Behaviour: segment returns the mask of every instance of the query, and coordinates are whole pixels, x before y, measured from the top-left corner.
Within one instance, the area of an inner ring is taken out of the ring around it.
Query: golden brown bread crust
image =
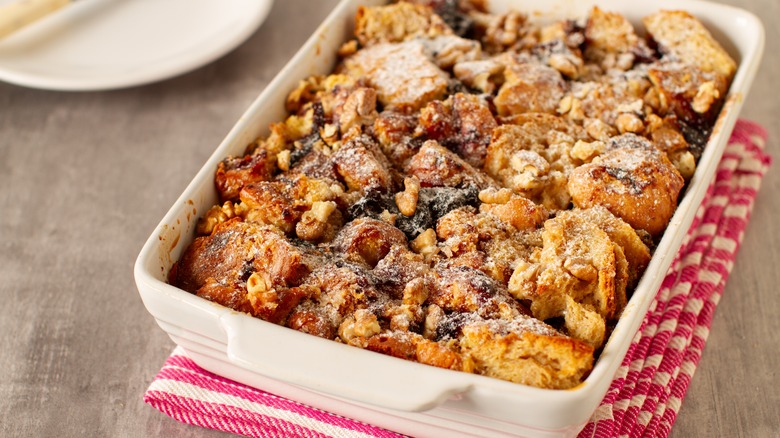
[[[215,176],[215,184],[219,193],[219,197],[221,201],[233,201],[238,200],[241,189],[246,185],[252,183],[271,180],[274,168],[273,162],[268,159],[268,153],[265,151],[259,151],[258,153],[241,157],[231,157],[226,159],[219,163]]]
[[[504,71],[505,82],[499,90],[494,100],[499,115],[504,116],[521,113],[531,112],[554,113],[558,107],[559,102],[566,90],[566,84],[558,71],[540,63],[530,62],[511,62]]]
[[[382,42],[386,43],[400,42],[419,37],[426,37],[430,38],[438,36],[451,34],[453,32],[438,15],[434,14],[433,10],[426,6],[407,2],[401,2],[383,7],[366,7],[362,6],[358,8],[355,19],[355,35],[360,44],[366,46]]]
[[[243,156],[229,157],[217,166],[214,179],[219,201],[198,221],[197,236],[171,270],[170,282],[205,299],[289,328],[406,360],[546,388],[571,388],[583,381],[649,263],[654,239],[659,238],[676,208],[683,185],[691,176],[734,72],[732,62],[698,22],[682,12],[660,12],[645,21],[661,53],[655,52],[622,15],[593,8],[584,27],[571,19],[544,25],[515,10],[497,16],[456,1],[418,0],[358,10],[355,38],[338,50],[342,60],[335,74],[305,78],[287,97],[288,118],[270,126],[270,134],[251,143]]]
[[[721,97],[726,95],[728,87],[728,81],[722,76],[680,63],[668,63],[650,67],[648,72],[649,78],[657,91],[659,99],[659,105],[689,124],[698,125],[714,120],[720,108]]]
[[[412,289],[407,289],[407,287],[413,280],[424,277],[429,270],[429,266],[422,255],[409,250],[405,245],[398,244],[391,247],[387,254],[378,261],[373,270],[382,288],[393,298],[400,298],[413,293]],[[426,287],[421,284],[414,287]],[[412,300],[411,295],[406,300]],[[417,304],[422,304],[414,301]]]
[[[456,93],[443,102],[435,101],[430,103],[420,111],[419,129],[429,139],[434,140],[455,152],[473,167],[479,169],[483,167],[487,146],[490,142],[491,133],[498,125],[489,108],[487,102],[474,95]]]
[[[523,316],[519,316],[512,320],[479,320],[466,324],[462,329],[463,334],[459,342],[461,349],[474,364],[475,369],[481,374],[501,379],[542,388],[561,389],[570,388],[577,385],[592,366],[593,356],[593,348],[586,344],[561,335],[533,318]]]
[[[336,172],[340,180],[344,182],[348,190],[363,192],[387,192],[392,190],[394,181],[390,169],[389,162],[372,138],[364,135],[360,135],[345,142],[331,157]]]
[[[333,244],[335,250],[344,255],[346,259],[359,263],[363,263],[373,268],[381,260],[387,255],[393,246],[407,246],[407,239],[402,231],[383,221],[367,218],[360,218],[347,224],[336,237]]]
[[[651,252],[647,245],[637,233],[637,231],[624,221],[617,217],[601,206],[595,206],[587,209],[576,209],[566,213],[561,213],[561,215],[568,214],[575,214],[583,217],[585,221],[592,223],[607,234],[613,243],[620,246],[628,264],[629,273],[628,282],[631,288],[642,274],[649,263],[651,256]]]
[[[737,64],[714,38],[701,22],[689,13],[684,11],[675,11],[663,10],[642,19],[649,34],[664,55],[670,57],[675,61],[694,66],[702,71],[715,73],[726,81],[730,81],[737,69]]]
[[[428,58],[424,45],[420,41],[412,41],[396,44],[384,43],[376,44],[359,51],[344,61],[345,73],[353,77],[365,78],[370,86],[377,90],[378,99],[385,108],[405,112],[418,110],[430,101],[441,98],[445,95],[448,85],[448,76]]]
[[[568,189],[576,206],[580,208],[588,208],[597,205],[603,206],[635,228],[646,231],[652,235],[657,236],[663,232],[677,207],[677,199],[684,184],[683,178],[665,155],[658,150],[650,141],[632,134],[625,134],[611,140],[607,152],[601,156],[599,161],[586,164],[573,170],[569,178]]]
[[[699,126],[712,124],[717,115],[728,90],[729,84],[737,69],[737,64],[717,41],[711,35],[701,22],[687,12],[663,10],[642,19],[649,35],[663,56],[657,64],[650,69],[649,76],[657,90],[660,98],[660,103],[687,123]]]
[[[589,209],[577,209],[561,212],[554,218],[545,222],[542,234],[543,246],[538,256],[518,264],[509,282],[508,291],[518,299],[530,301],[532,315],[543,320],[562,316],[569,335],[598,348],[603,344],[607,325],[616,320],[626,303],[627,288],[634,283],[637,274],[643,271],[649,260],[649,250],[631,227],[600,206]]]
[[[253,221],[275,226],[286,233],[291,232],[303,213],[300,207],[299,197],[296,196],[295,189],[292,185],[282,181],[265,181],[244,186],[240,193],[241,203],[253,211]]]
[[[260,234],[263,238],[272,237],[267,233],[273,233],[272,229],[258,227],[242,221],[237,217],[218,225],[211,235],[196,238],[183,254],[176,266],[176,278],[172,280],[180,287],[190,292],[195,292],[207,283],[209,277],[221,283],[240,281],[252,260],[251,254],[254,249],[252,242],[248,242],[248,230],[252,230],[251,235]]]
[[[391,111],[386,110],[380,113],[374,122],[373,131],[381,147],[383,152],[396,167],[403,169],[406,165],[408,161],[419,149],[423,142],[413,137],[417,126],[418,116]]]
[[[460,353],[446,344],[430,341],[417,334],[406,331],[390,331],[375,335],[366,340],[366,349],[406,360],[410,360],[442,368],[463,371],[469,371],[470,363],[465,363]]]
[[[479,189],[484,189],[497,186],[495,182],[482,172],[472,166],[455,153],[444,147],[434,140],[427,140],[418,151],[409,161],[405,169],[406,173],[417,177],[423,187],[473,187]]]
[[[497,282],[478,270],[463,266],[438,268],[431,273],[431,290],[427,302],[435,305],[447,312],[475,314],[487,319],[501,318],[502,313],[511,315],[524,312],[521,307]]]
[[[641,41],[630,22],[620,14],[601,10],[600,8],[594,7],[589,15],[585,30],[586,46],[585,57],[603,67],[616,67],[626,71],[634,60],[634,53],[639,48]]]

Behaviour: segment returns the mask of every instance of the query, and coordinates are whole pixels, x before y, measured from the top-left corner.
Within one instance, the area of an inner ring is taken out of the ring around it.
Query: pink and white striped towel
[[[763,152],[767,134],[759,125],[739,120],[719,166],[716,179],[710,188],[684,243],[670,269],[606,396],[590,421],[580,433],[580,437],[652,436],[665,438],[670,431],[703,350],[716,305],[719,301],[747,225],[762,178],[772,160]],[[145,403],[182,422],[253,437],[321,437],[326,436],[401,437],[395,433],[313,408],[229,380],[200,369],[180,348],[175,348],[144,396]]]

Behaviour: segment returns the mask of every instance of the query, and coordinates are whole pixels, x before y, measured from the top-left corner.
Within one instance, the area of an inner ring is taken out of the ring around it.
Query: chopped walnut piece
[[[273,289],[267,276],[257,272],[253,272],[247,280],[247,288],[248,298],[253,307],[258,308],[265,308],[269,310],[275,309],[278,305],[278,296],[275,290]]]
[[[527,30],[525,26],[528,20],[527,15],[513,10],[501,15],[479,14],[471,14],[475,19],[476,27],[481,31],[482,37],[481,39],[483,47],[490,53],[502,52],[511,47],[521,42]]]
[[[355,38],[341,45],[338,51],[338,55],[342,58],[347,57],[355,53],[359,49],[358,42]]]
[[[300,238],[307,241],[318,241],[327,236],[331,238],[335,235],[335,228],[341,225],[341,214],[338,212],[335,225],[331,219],[331,215],[336,212],[337,204],[332,201],[317,201],[312,204],[311,209],[303,213],[300,221],[296,226],[296,235]]]
[[[359,309],[351,316],[345,319],[339,327],[339,337],[347,344],[358,346],[365,347],[368,338],[379,333],[381,329],[376,316],[366,309]]]
[[[587,142],[579,140],[575,143],[570,153],[571,156],[586,163],[591,161],[605,151],[607,145],[602,141]]]
[[[410,242],[410,246],[413,251],[424,256],[428,260],[439,251],[437,244],[437,239],[436,232],[431,228],[418,235],[415,239]]]
[[[575,98],[571,95],[567,94],[560,100],[559,105],[556,111],[556,113],[560,115],[564,115],[571,111]]]
[[[202,218],[198,221],[196,231],[199,236],[211,235],[217,225],[235,217],[245,213],[245,207],[241,204],[234,204],[227,200],[222,206],[215,205],[210,208]]]
[[[532,53],[538,57],[548,65],[559,72],[564,76],[571,79],[578,79],[582,73],[584,68],[584,62],[580,53],[579,49],[573,49],[567,45],[562,39],[558,39],[539,44],[533,48]]]
[[[396,194],[395,199],[397,206],[402,214],[408,217],[413,216],[417,208],[418,197],[420,188],[420,180],[415,176],[404,178],[405,190]]]
[[[480,207],[478,211],[496,216],[497,218],[519,230],[535,229],[547,219],[548,213],[544,207],[536,204],[532,201],[520,196],[514,195],[507,202],[501,203],[483,203]]]
[[[339,139],[339,128],[334,124],[327,123],[319,131],[319,135],[322,140],[328,145],[334,145]]]
[[[694,156],[690,151],[685,150],[683,151],[679,151],[672,153],[669,157],[672,163],[686,181],[691,179],[696,169],[696,162]]]
[[[590,136],[594,139],[604,142],[617,135],[617,130],[600,119],[594,118],[589,118],[584,121],[583,125]]]
[[[421,322],[424,316],[421,307],[418,305],[412,305],[402,304],[397,306],[391,305],[387,306],[383,316],[390,319],[390,330],[407,332],[414,331],[414,327],[418,326]]]
[[[512,194],[511,190],[504,188],[499,189],[493,188],[489,188],[479,192],[479,200],[486,204],[505,204],[510,201]]]
[[[322,91],[322,77],[318,76],[311,76],[305,80],[301,80],[295,90],[294,90],[288,95],[286,103],[286,108],[289,112],[294,114],[299,112],[305,105],[315,100],[317,93]]]
[[[291,161],[291,153],[289,150],[285,150],[277,154],[277,167],[282,171],[287,171],[290,169]]]
[[[402,302],[406,305],[422,305],[427,300],[429,292],[427,285],[423,278],[424,277],[418,277],[407,283],[406,287],[404,288]]]
[[[444,311],[438,306],[434,304],[429,304],[427,309],[424,322],[423,335],[426,339],[436,339],[438,328],[445,316]]]
[[[628,133],[632,133],[641,134],[644,130],[644,124],[641,119],[634,114],[630,113],[621,113],[617,118],[616,123],[616,127],[621,134]]]
[[[455,77],[471,88],[481,91],[488,94],[492,94],[503,82],[503,74],[505,67],[502,63],[492,59],[486,59],[484,60],[477,60],[460,62],[454,65],[453,72]]]
[[[346,133],[354,126],[372,125],[378,114],[376,110],[377,96],[376,91],[370,88],[358,88],[350,94],[343,106],[339,118],[339,126],[342,133]]]
[[[691,105],[694,110],[695,111],[702,114],[707,112],[720,97],[720,94],[714,81],[708,81],[700,85],[694,98]]]
[[[390,213],[389,211],[385,209],[379,215],[379,219],[391,225],[395,226],[395,225],[397,218],[397,214]]]
[[[479,60],[481,56],[481,48],[478,42],[452,35],[436,36],[430,39],[422,39],[418,40],[423,44],[427,52],[436,65],[442,69],[447,70],[452,69],[454,65],[464,62]]]

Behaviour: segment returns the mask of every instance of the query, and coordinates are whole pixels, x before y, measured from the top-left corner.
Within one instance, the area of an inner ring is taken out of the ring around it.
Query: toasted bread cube
[[[442,35],[449,35],[453,32],[440,17],[434,13],[432,9],[426,6],[404,2],[400,2],[392,5],[372,7],[359,7],[356,14],[355,35],[360,43],[365,46],[385,42],[399,42],[418,37],[426,37],[430,38]]]
[[[697,18],[684,11],[661,11],[642,20],[653,40],[657,43],[660,50],[665,56],[673,57],[677,61],[695,66],[706,72],[715,72],[728,81],[733,77],[737,67],[736,63]]]

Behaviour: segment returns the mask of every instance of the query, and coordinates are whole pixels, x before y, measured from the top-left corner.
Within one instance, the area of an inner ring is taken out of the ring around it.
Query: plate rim
[[[241,25],[233,27],[234,32],[227,34],[220,44],[209,46],[206,52],[191,51],[185,56],[176,56],[182,60],[160,65],[146,65],[126,66],[99,78],[93,77],[82,79],[69,75],[60,75],[52,74],[53,70],[49,69],[37,72],[12,66],[3,65],[3,58],[0,53],[0,81],[19,86],[37,89],[55,91],[102,91],[129,88],[154,83],[179,76],[209,64],[231,52],[251,37],[265,21],[270,13],[274,0],[241,1],[241,3],[257,6],[241,14]],[[46,17],[39,22],[31,25],[41,27],[52,25],[52,18],[67,22],[67,17]]]

